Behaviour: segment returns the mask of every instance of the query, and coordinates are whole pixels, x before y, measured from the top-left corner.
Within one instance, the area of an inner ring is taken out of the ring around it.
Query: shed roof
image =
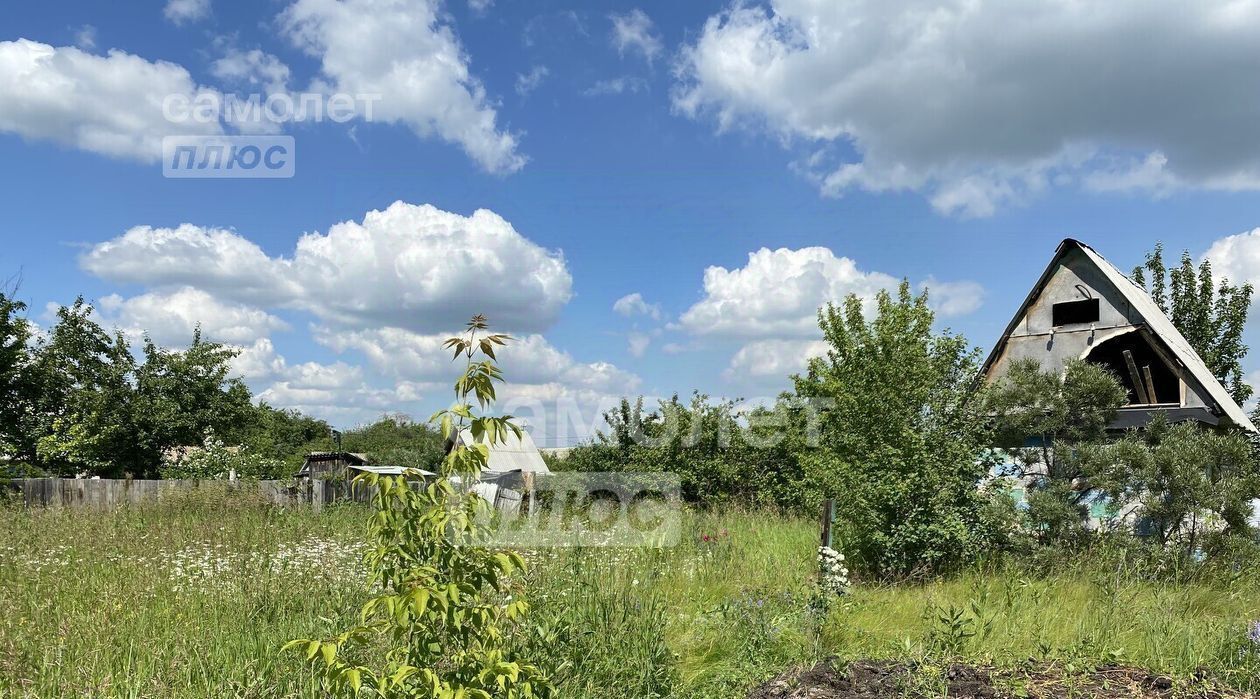
[[[489,446],[489,457],[484,471],[491,474],[504,473],[514,471],[545,473],[550,472],[538,448],[529,433],[523,429],[527,425],[523,420],[513,419],[514,424],[522,428],[520,438],[509,430],[498,443]],[[475,443],[470,429],[465,429],[460,434],[460,443],[467,445]]]
[[[306,457],[306,461],[320,461],[339,460],[353,464],[355,463],[364,464],[368,462],[370,457],[365,453],[336,452],[322,451],[317,451],[313,452],[309,452]]]
[[[369,460],[368,455],[363,453],[317,451],[308,453],[301,467],[294,477],[303,477],[310,476],[313,464],[320,464],[334,462],[343,465],[365,465]]]
[[[376,465],[360,464],[358,465],[350,465],[348,468],[355,471],[374,473],[380,475],[396,476],[401,475],[405,472],[411,472],[426,477],[437,475],[429,471],[421,469],[408,469],[404,467],[388,465]]]
[[[984,365],[982,373],[987,374],[1000,355],[1008,338],[1054,274],[1061,259],[1072,250],[1078,250],[1097,267],[1104,276],[1140,316],[1148,329],[1162,341],[1185,368],[1206,390],[1219,409],[1231,422],[1250,432],[1257,432],[1256,428],[1247,415],[1205,364],[1202,359],[1149,294],[1087,244],[1068,237],[1060,243],[1053,258],[1034,287],[1016,312],[1001,339],[994,347]]]

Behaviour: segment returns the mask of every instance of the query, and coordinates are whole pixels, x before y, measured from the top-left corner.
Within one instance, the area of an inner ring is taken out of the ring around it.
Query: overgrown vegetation
[[[1210,557],[1256,535],[1248,522],[1252,499],[1260,497],[1260,464],[1246,436],[1236,429],[1156,422],[1143,430],[1120,434],[1110,430],[1127,392],[1106,367],[1084,361],[1070,361],[1062,374],[1043,371],[1033,360],[1015,361],[996,385],[981,386],[977,352],[959,335],[937,329],[925,293],[915,296],[905,282],[895,294],[881,293],[870,304],[855,296],[820,310],[819,324],[829,351],[814,359],[773,407],[738,413],[733,403],[715,403],[699,393],[685,406],[676,397],[649,413],[638,399],[607,415],[610,430],[557,465],[578,470],[660,470],[680,473],[688,500],[708,508],[748,502],[812,515],[823,498],[836,500],[840,538],[854,568],[868,579],[899,579],[944,573],[983,558],[1036,551],[1037,547],[1084,549],[1105,529],[1124,528],[1180,551],[1188,560]],[[1237,397],[1249,394],[1237,370],[1248,348],[1239,341],[1252,289],[1215,281],[1206,263],[1197,269],[1185,257],[1179,269],[1166,270],[1158,246],[1143,268],[1152,278],[1152,294]],[[1011,492],[1023,493],[1018,509]]]
[[[802,469],[799,458],[805,445],[805,410],[791,401],[781,401],[772,408],[759,408],[742,415],[732,401],[713,402],[707,395],[696,393],[687,403],[674,396],[653,411],[645,410],[642,399],[623,399],[618,408],[605,414],[609,429],[589,443],[573,450],[567,457],[551,462],[554,470],[597,472],[670,472],[678,474],[685,500],[710,507],[762,505],[791,510],[814,507],[822,500],[818,486]]]
[[[1185,677],[1206,669],[1238,690],[1260,691],[1260,545],[1248,519],[1260,489],[1260,468],[1252,442],[1236,429],[1155,420],[1140,430],[1109,429],[1128,394],[1106,367],[1076,360],[1059,373],[1017,360],[994,385],[981,385],[977,352],[963,337],[938,328],[926,297],[905,284],[866,303],[854,296],[819,310],[819,326],[828,347],[774,404],[748,410],[698,394],[664,401],[654,410],[627,398],[608,417],[609,429],[553,465],[579,471],[670,471],[681,478],[687,534],[677,548],[498,550],[464,546],[485,504],[450,485],[474,477],[485,463],[485,450],[511,423],[473,414],[493,399],[499,336],[485,336],[482,319],[449,346],[466,359],[453,407],[436,415],[440,431],[397,417],[340,436],[342,448],[442,474],[421,486],[377,476],[375,508],[335,507],[322,517],[210,491],[108,514],[6,510],[0,536],[0,614],[18,624],[0,637],[0,689],[41,696],[323,696],[327,693],[438,697],[736,697],[783,668],[826,659],[910,658],[916,691],[929,692],[953,660],[1010,665],[1032,658],[1075,672],[1120,662]],[[20,407],[0,408],[2,448],[50,472],[115,472],[120,457],[158,469],[170,447],[210,440],[165,474],[215,477],[226,469],[260,475],[329,437],[325,423],[251,404],[248,392],[225,373],[231,351],[198,338],[182,353],[146,344],[139,360],[121,337],[104,334],[82,302],[61,310],[58,325],[31,343],[20,304],[0,296],[0,353],[18,368],[0,373],[0,389]],[[1146,261],[1153,295],[1234,395],[1245,399],[1240,335],[1252,289],[1216,282],[1207,266],[1165,269],[1159,248]],[[840,601],[819,605],[817,507],[826,498],[836,503],[835,544],[853,570]],[[468,424],[476,442],[442,454],[443,439]],[[275,660],[279,641],[298,637],[299,656]],[[217,410],[184,410],[185,392]],[[366,550],[367,573],[345,557]],[[102,603],[86,604],[92,589],[110,589]],[[73,633],[91,623],[99,635]]]
[[[978,370],[978,354],[961,336],[933,330],[934,315],[927,305],[927,293],[912,296],[908,282],[903,282],[896,296],[882,291],[876,298],[873,318],[867,319],[860,299],[851,295],[842,306],[828,305],[820,311],[819,322],[829,349],[827,356],[811,359],[806,374],[794,378],[797,397],[822,404],[822,416],[818,444],[804,459],[827,496],[835,498],[839,517],[844,521],[844,547],[858,569],[878,577],[933,572],[956,565],[979,551],[983,495],[978,486],[991,467],[980,455],[989,442],[986,422],[968,404]]]
[[[1118,661],[1186,678],[1202,667],[1240,689],[1258,690],[1259,655],[1247,636],[1249,622],[1260,619],[1260,589],[1255,576],[1228,564],[1211,570],[1163,557],[1156,548],[1112,538],[1087,554],[964,568],[953,575],[913,585],[857,584],[830,612],[816,635],[808,604],[814,585],[817,520],[734,508],[719,512],[686,512],[680,545],[666,549],[557,549],[528,552],[529,572],[508,578],[508,593],[531,602],[530,623],[508,636],[510,645],[553,677],[559,696],[575,699],[644,699],[654,697],[733,699],[789,665],[807,665],[833,654],[843,658],[909,658],[925,663],[925,673],[944,666],[946,647],[970,660],[1010,665],[1034,656],[1085,671],[1094,664]],[[277,507],[228,489],[204,488],[154,503],[113,511],[0,509],[0,696],[199,699],[206,697],[320,698],[319,676],[305,669],[302,657],[277,651],[291,637],[325,638],[355,625],[366,594],[360,555],[366,543],[368,508],[350,505],[311,510]]]

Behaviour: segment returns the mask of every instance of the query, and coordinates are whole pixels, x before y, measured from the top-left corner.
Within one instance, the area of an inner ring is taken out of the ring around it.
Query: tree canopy
[[[1196,268],[1188,251],[1182,251],[1179,265],[1169,268],[1164,261],[1162,243],[1157,243],[1154,249],[1147,253],[1144,264],[1135,268],[1132,274],[1133,280],[1145,289],[1196,351],[1238,404],[1243,405],[1254,391],[1244,379],[1242,363],[1249,349],[1242,340],[1253,291],[1251,284],[1234,285],[1224,278],[1217,282],[1213,274],[1210,261],[1205,259]]]
[[[244,446],[276,466],[265,476],[282,477],[292,473],[292,466],[313,443],[327,449],[329,424],[291,410],[278,410],[264,404],[255,404],[247,385],[231,375],[230,363],[237,351],[203,338],[198,328],[185,349],[162,348],[146,336],[138,354],[123,334],[107,332],[95,318],[93,307],[82,298],[57,310],[55,323],[40,333],[25,316],[26,306],[9,292],[0,292],[0,456],[8,457],[8,470],[21,474],[42,473],[60,476],[157,477],[178,447],[198,447],[211,438],[236,447]]]

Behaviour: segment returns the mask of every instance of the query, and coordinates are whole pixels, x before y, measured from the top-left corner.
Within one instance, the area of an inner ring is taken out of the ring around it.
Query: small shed
[[[347,468],[367,465],[369,460],[367,454],[343,452],[312,452],[307,454],[305,461],[299,471],[294,476],[298,478],[324,478],[342,475]]]

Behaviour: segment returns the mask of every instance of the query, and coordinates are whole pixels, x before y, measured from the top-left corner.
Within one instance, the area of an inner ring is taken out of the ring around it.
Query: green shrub
[[[251,451],[248,446],[229,447],[212,433],[208,433],[201,447],[182,450],[180,454],[160,469],[160,476],[165,479],[191,479],[206,480],[227,479],[232,474],[241,479],[284,479],[290,475],[285,463],[280,460],[265,458]]]
[[[971,410],[969,403],[978,373],[978,354],[961,336],[933,330],[934,315],[928,306],[926,293],[914,297],[905,281],[896,296],[881,291],[869,321],[862,300],[852,295],[840,306],[830,304],[819,311],[819,322],[829,349],[826,355],[811,359],[806,374],[794,378],[798,397],[824,403],[818,448],[802,456],[803,470],[836,502],[838,516],[844,520],[842,547],[859,573],[879,577],[939,572],[968,560],[983,548],[981,520],[986,501],[978,486],[989,473],[987,423]]]
[[[676,396],[661,402],[655,411],[645,412],[642,397],[632,403],[624,398],[618,407],[604,415],[610,429],[590,442],[574,448],[564,459],[551,462],[554,468],[567,471],[666,472],[677,474],[685,501],[707,507],[723,507],[735,505],[770,506],[789,511],[814,511],[821,500],[817,487],[810,483],[802,469],[799,457],[805,447],[802,424],[791,401],[783,400],[772,408],[758,408],[741,417],[734,401],[715,402],[697,392],[687,404]]]

